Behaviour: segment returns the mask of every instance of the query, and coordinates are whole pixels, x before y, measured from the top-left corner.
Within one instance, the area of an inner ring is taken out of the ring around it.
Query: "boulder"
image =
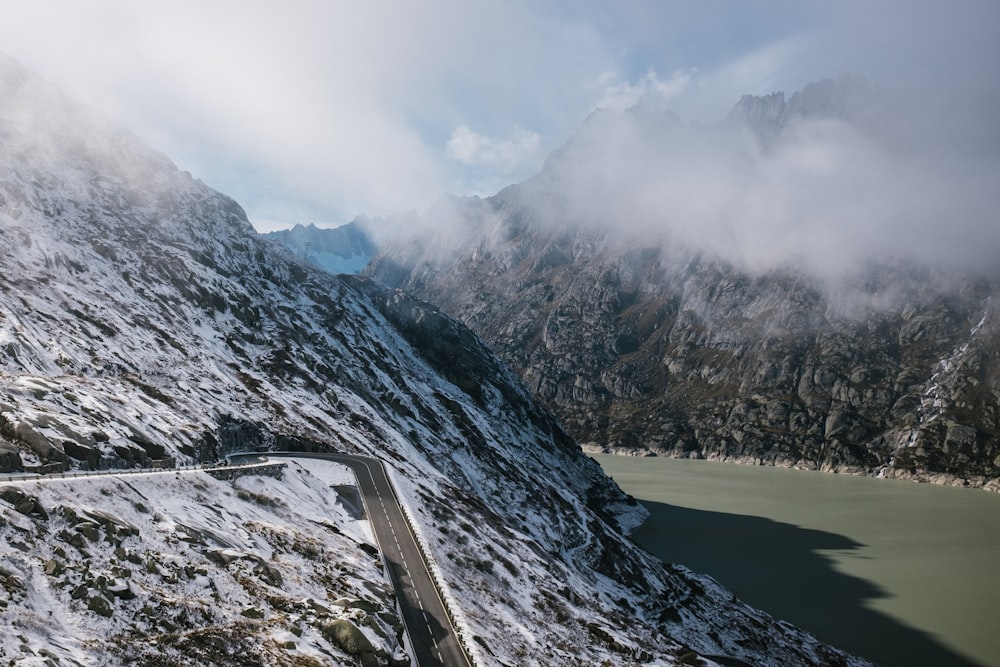
[[[946,453],[951,453],[969,451],[975,446],[977,439],[977,434],[975,428],[954,423],[948,425],[945,437],[943,449]]]
[[[108,593],[120,599],[127,600],[135,599],[138,593],[131,583],[125,579],[117,578],[107,586]]]
[[[375,664],[374,647],[361,630],[349,620],[341,618],[324,625],[322,631],[325,638],[336,645],[349,655],[360,659],[363,665]]]
[[[111,604],[107,599],[100,595],[96,595],[88,599],[88,610],[92,611],[103,617],[111,617],[113,614],[113,608]]]
[[[65,452],[48,438],[36,430],[30,425],[24,422],[19,422],[14,431],[17,439],[24,443],[45,462],[49,463],[53,462],[60,463],[67,461]]]
[[[253,569],[253,573],[266,583],[272,586],[280,586],[283,582],[283,578],[280,571],[274,567],[261,560],[257,564]]]
[[[23,470],[23,465],[19,450],[12,444],[5,442],[0,442],[0,473],[8,473]]]
[[[139,535],[139,528],[125,520],[98,509],[84,509],[83,513],[98,524],[104,527],[106,531],[119,533],[125,536],[135,536]]]
[[[71,440],[65,440],[62,442],[63,450],[67,456],[75,460],[87,462],[93,470],[96,466],[100,459],[101,453],[97,448]]]
[[[65,571],[65,565],[60,561],[53,558],[47,561],[44,565],[43,570],[47,576],[57,576],[61,574]]]
[[[48,514],[44,508],[38,503],[37,499],[12,486],[0,488],[0,499],[4,500],[13,505],[15,510],[22,514],[44,520],[48,520]]]

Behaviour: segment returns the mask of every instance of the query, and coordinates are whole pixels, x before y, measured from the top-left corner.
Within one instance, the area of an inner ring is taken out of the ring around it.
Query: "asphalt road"
[[[416,540],[404,516],[397,496],[380,461],[373,458],[345,454],[289,452],[285,453],[265,452],[261,456],[274,457],[314,458],[331,461],[348,466],[355,474],[368,517],[399,602],[403,618],[419,667],[471,667],[417,545]]]

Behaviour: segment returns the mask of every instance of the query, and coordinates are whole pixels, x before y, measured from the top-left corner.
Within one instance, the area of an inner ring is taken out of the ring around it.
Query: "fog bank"
[[[916,94],[888,94],[862,81],[860,93],[842,79],[819,96],[813,87],[791,97],[780,112],[780,96],[742,100],[751,110],[741,118],[739,106],[727,120],[714,124],[691,124],[640,104],[624,112],[600,111],[592,115],[574,137],[550,158],[541,174],[524,185],[525,198],[541,209],[541,218],[568,224],[604,225],[641,243],[668,241],[711,253],[751,271],[805,268],[827,277],[852,272],[870,260],[908,261],[993,270],[1000,245],[1000,131],[998,107],[989,100],[953,100],[955,106],[928,103]]]

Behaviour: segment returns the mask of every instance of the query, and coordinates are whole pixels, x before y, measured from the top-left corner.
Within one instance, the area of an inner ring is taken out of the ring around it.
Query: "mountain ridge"
[[[907,156],[927,157],[922,143],[899,149],[893,134],[884,148],[868,137],[885,124],[885,95],[857,76],[815,83],[785,101],[783,94],[742,98],[727,121],[715,126],[686,126],[668,114],[603,112],[553,154],[540,174],[480,201],[454,201],[448,224],[458,231],[431,244],[413,237],[386,244],[365,273],[435,303],[482,335],[578,440],[594,448],[626,453],[705,457],[1000,488],[1000,381],[995,260],[985,261],[995,240],[988,234],[977,244],[984,261],[945,254],[961,231],[936,244],[923,240],[924,228],[902,229],[899,236],[822,212],[813,227],[794,217],[777,223],[772,212],[806,213],[869,186],[855,178],[854,154],[919,171]],[[899,203],[894,190],[872,203],[895,215]],[[956,209],[952,200],[951,216],[978,216],[980,209]],[[866,212],[864,197],[844,214]],[[976,233],[977,223],[962,220],[960,228]],[[802,192],[822,195],[812,206]],[[718,177],[707,185],[690,175]],[[746,206],[724,203],[727,194]],[[792,185],[771,182],[787,176]]]

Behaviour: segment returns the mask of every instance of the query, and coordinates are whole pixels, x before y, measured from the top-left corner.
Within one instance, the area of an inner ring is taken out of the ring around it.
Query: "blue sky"
[[[997,86],[1000,82],[1000,49],[995,36],[1000,4],[989,0],[904,0],[819,2],[807,0],[573,1],[372,0],[365,2],[226,0],[199,1],[57,0],[38,2],[0,0],[0,49],[79,98],[118,119],[188,171],[243,203],[258,230],[273,229],[304,221],[336,226],[359,214],[378,215],[426,208],[442,193],[486,195],[534,173],[550,151],[566,140],[594,107],[627,107],[643,96],[654,107],[672,109],[688,120],[712,121],[721,118],[743,93],[791,92],[811,81],[853,70],[890,86]]]

